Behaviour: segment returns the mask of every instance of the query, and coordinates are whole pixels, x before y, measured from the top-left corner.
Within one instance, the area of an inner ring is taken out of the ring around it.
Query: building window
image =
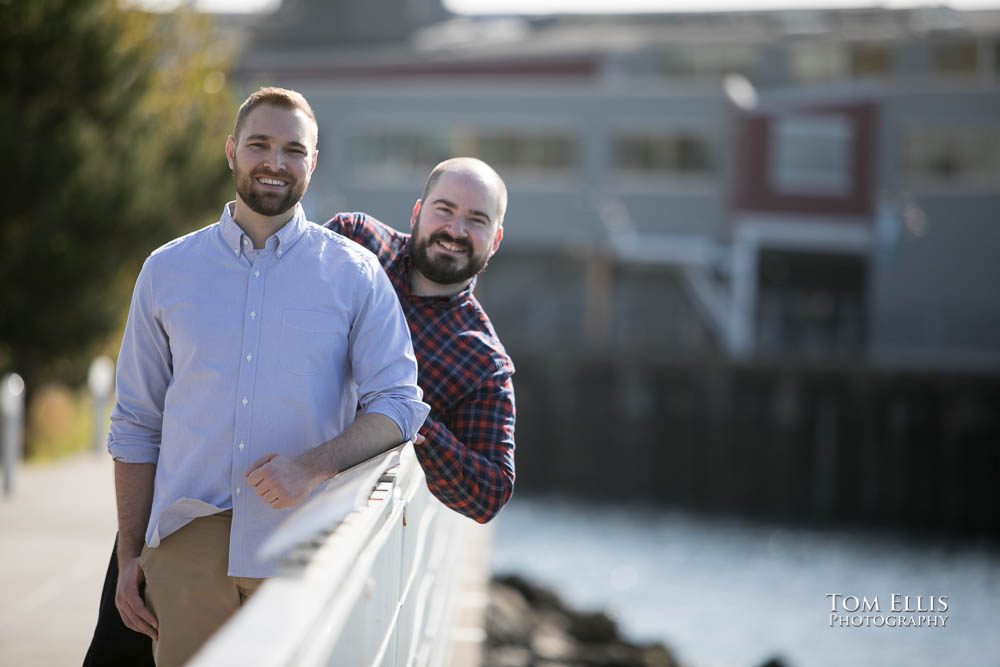
[[[456,130],[452,136],[452,154],[476,156],[501,171],[542,172],[553,174],[574,170],[578,161],[579,146],[575,137],[561,132],[525,131],[509,130],[505,131],[485,130]]]
[[[696,80],[720,80],[728,74],[740,74],[751,80],[755,78],[758,55],[756,46],[745,44],[689,44],[668,47],[659,51],[657,62],[657,72],[663,77]]]
[[[949,187],[956,186],[988,187],[992,189],[1000,189],[1000,125],[987,126],[966,126],[913,128],[905,132],[903,139],[903,170],[907,183],[912,186],[924,185]]]
[[[781,194],[798,195],[844,196],[850,192],[851,178],[850,159],[853,136],[851,125],[847,116],[830,114],[809,116],[777,118],[772,126],[769,175],[772,188]]]
[[[817,83],[840,80],[848,78],[851,64],[848,53],[843,44],[831,42],[801,42],[790,45],[789,60],[790,71],[794,81],[804,84]]]
[[[939,75],[963,77],[974,76],[978,73],[979,53],[978,45],[975,41],[967,40],[967,41],[944,43],[935,45],[932,51],[933,64],[934,72]]]
[[[709,143],[705,138],[696,134],[683,132],[663,133],[650,133],[629,133],[616,138],[614,146],[614,155],[615,167],[621,172],[632,175],[706,176],[715,172]]]
[[[488,131],[457,129],[452,131],[372,131],[354,136],[349,141],[350,153],[354,158],[360,172],[367,177],[409,179],[415,174],[425,174],[438,163],[453,156],[464,155],[478,157],[503,172],[539,173],[559,175],[575,168],[578,161],[578,143],[575,137],[562,133],[502,131]]]
[[[411,173],[426,173],[435,165],[451,156],[448,136],[444,133],[425,133],[405,131],[386,131],[355,136],[350,141],[350,150],[359,169],[369,175],[408,177]]]
[[[856,78],[883,78],[890,75],[893,66],[891,49],[885,44],[860,43],[850,46],[850,62],[852,75]]]

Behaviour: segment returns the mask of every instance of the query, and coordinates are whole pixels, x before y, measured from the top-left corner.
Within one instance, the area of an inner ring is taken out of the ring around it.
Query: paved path
[[[113,486],[113,465],[106,452],[80,455],[51,464],[23,466],[19,469],[15,495],[0,498],[0,667],[58,667],[80,665],[94,627],[101,588],[116,529]]]

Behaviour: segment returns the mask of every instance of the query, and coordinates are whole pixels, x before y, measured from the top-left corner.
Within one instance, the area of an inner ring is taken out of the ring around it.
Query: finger
[[[134,618],[141,620],[143,624],[148,625],[154,628],[158,628],[158,622],[156,618],[146,606],[144,601],[138,592],[138,586],[127,586],[122,592],[122,600]]]
[[[287,496],[280,496],[276,498],[275,502],[270,505],[276,509],[283,509],[295,506],[299,499],[291,497],[286,495]]]
[[[415,445],[421,445],[425,443],[426,442],[426,438],[422,435],[418,433],[419,434],[416,434],[413,441]]]
[[[137,597],[132,606],[135,614],[144,624],[154,629],[158,629],[158,620],[148,608],[141,599]]]
[[[136,612],[135,606],[123,592],[121,595],[116,598],[116,604],[124,624],[134,631],[139,632],[148,636],[155,640],[158,638],[157,628],[158,624],[155,618],[145,607],[141,602],[139,603],[148,618],[152,620],[152,625]]]
[[[271,476],[270,460],[257,468],[248,472],[247,479],[248,483],[255,487],[268,480]]]
[[[158,630],[152,626],[141,618],[131,613],[127,621],[123,615],[123,620],[130,629],[148,636],[154,640],[158,639]]]
[[[252,463],[250,467],[245,474],[249,477],[251,473],[265,464],[277,456],[277,453],[268,453],[258,459]]]

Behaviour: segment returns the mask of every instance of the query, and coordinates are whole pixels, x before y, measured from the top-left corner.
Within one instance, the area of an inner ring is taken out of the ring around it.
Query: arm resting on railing
[[[334,477],[337,473],[377,456],[399,445],[404,440],[401,431],[393,420],[383,414],[372,413],[361,415],[338,436],[294,458],[270,453],[255,461],[247,472],[246,477],[258,495],[277,509],[292,507],[306,498],[319,484]]]
[[[426,441],[414,448],[425,474],[429,490],[446,506],[480,523],[486,523],[496,516],[511,497],[515,475],[514,458],[514,437],[515,407],[512,381],[509,373],[499,372],[487,378],[472,397],[462,403],[444,421],[433,413],[425,422],[421,432]]]

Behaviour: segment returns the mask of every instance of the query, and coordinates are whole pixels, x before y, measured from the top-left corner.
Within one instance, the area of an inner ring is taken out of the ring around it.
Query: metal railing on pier
[[[400,451],[398,464],[382,472],[377,468],[359,471],[353,484],[365,490],[367,503],[339,518],[336,499],[322,493],[293,515],[264,549],[285,550],[283,542],[300,541],[283,558],[279,575],[269,579],[189,664],[193,667],[247,666],[432,667],[448,664],[453,616],[461,570],[462,547],[476,524],[445,508],[429,494],[411,444]]]

